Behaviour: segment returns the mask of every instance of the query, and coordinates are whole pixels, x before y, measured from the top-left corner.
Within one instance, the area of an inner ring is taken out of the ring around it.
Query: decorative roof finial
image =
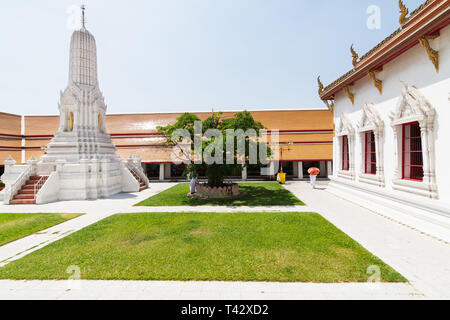
[[[318,90],[319,96],[321,96],[324,90],[324,86],[322,82],[321,81],[320,77],[319,75],[317,79],[318,85]]]
[[[352,65],[356,68],[358,62],[359,56],[356,52],[353,47],[354,45],[352,44],[350,48],[351,53],[353,58],[352,61]]]
[[[409,13],[409,11],[407,7],[404,4],[402,0],[399,0],[399,4],[400,12],[401,14],[399,19],[400,25],[402,25],[407,21],[406,17]]]
[[[85,26],[85,10],[86,8],[84,4],[82,6],[81,4],[82,16],[82,27],[84,30]]]

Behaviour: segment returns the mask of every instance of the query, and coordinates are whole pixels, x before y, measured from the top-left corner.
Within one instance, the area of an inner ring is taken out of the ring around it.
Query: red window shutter
[[[377,165],[376,156],[376,149],[375,136],[373,131],[370,131],[365,133],[365,173],[368,174],[376,175],[377,173],[377,168],[376,170]]]
[[[414,122],[412,123],[404,124],[402,132],[402,178],[406,180],[423,181],[424,174],[423,167],[423,157],[422,148],[421,131],[420,126],[418,122]]]
[[[345,171],[349,171],[349,149],[348,136],[343,136],[342,139],[342,170]]]

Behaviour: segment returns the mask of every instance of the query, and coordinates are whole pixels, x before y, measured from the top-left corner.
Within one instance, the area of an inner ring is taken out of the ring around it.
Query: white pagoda
[[[97,68],[97,55],[95,37],[85,28],[83,11],[83,23],[81,29],[73,33],[71,41],[70,53],[69,79],[67,88],[61,94],[59,106],[60,124],[58,131],[46,149],[47,153],[42,159],[42,163],[53,163],[58,160],[64,160],[68,162],[78,162],[83,159],[94,159],[103,160],[107,159],[113,162],[120,162],[120,157],[116,154],[116,150],[105,128],[105,121],[106,107],[103,96],[99,88]]]
[[[128,163],[123,163],[106,131],[105,122],[106,107],[103,96],[99,88],[97,68],[97,55],[95,37],[85,28],[84,7],[82,7],[83,17],[81,29],[74,32],[71,39],[69,80],[67,88],[61,93],[59,106],[60,120],[59,130],[46,148],[46,154],[42,157],[40,163],[32,159],[25,165],[16,165],[15,161],[11,158],[5,162],[5,174],[1,177],[7,186],[0,197],[7,204],[39,204],[62,200],[72,200],[95,199],[102,197],[106,197],[123,192],[137,192],[147,188],[149,182],[143,171],[138,157],[128,159]]]

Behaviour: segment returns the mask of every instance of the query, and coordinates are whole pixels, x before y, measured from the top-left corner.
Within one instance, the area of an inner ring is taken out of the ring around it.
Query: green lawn
[[[273,206],[306,205],[290,192],[275,182],[269,182],[265,183],[239,183],[240,189],[245,195],[237,199],[221,199],[207,200],[195,199],[187,197],[189,190],[189,183],[181,183],[146,200],[136,205],[139,206],[203,206],[207,205],[214,206]]]
[[[46,229],[74,218],[80,216],[79,214],[0,214],[0,246],[4,245],[8,243],[22,238],[32,234]]]
[[[141,213],[115,215],[86,228],[10,264],[0,269],[0,279],[68,279],[66,271],[69,266],[80,266],[82,279],[113,280],[186,280],[313,282],[317,283],[364,282],[368,280],[367,268],[374,265],[380,267],[382,281],[395,282],[406,282],[403,277],[319,215],[314,213]]]

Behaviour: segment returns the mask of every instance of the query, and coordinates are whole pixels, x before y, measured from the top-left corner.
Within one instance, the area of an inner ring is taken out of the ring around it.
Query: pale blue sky
[[[250,109],[273,109],[315,107],[324,107],[317,95],[316,76],[320,74],[325,85],[351,69],[350,45],[354,42],[356,50],[362,55],[398,27],[398,0],[392,0],[130,0],[126,1],[108,0],[23,0],[3,1],[0,10],[0,111],[21,114],[56,114],[59,92],[67,85],[69,44],[71,32],[66,25],[68,17],[66,10],[69,5],[80,5],[83,1],[87,6],[87,27],[96,37],[98,49],[100,86],[105,96],[110,113],[197,111]],[[381,30],[369,30],[365,24],[369,15],[365,12],[371,4],[381,7]],[[422,0],[404,0],[412,12]]]

